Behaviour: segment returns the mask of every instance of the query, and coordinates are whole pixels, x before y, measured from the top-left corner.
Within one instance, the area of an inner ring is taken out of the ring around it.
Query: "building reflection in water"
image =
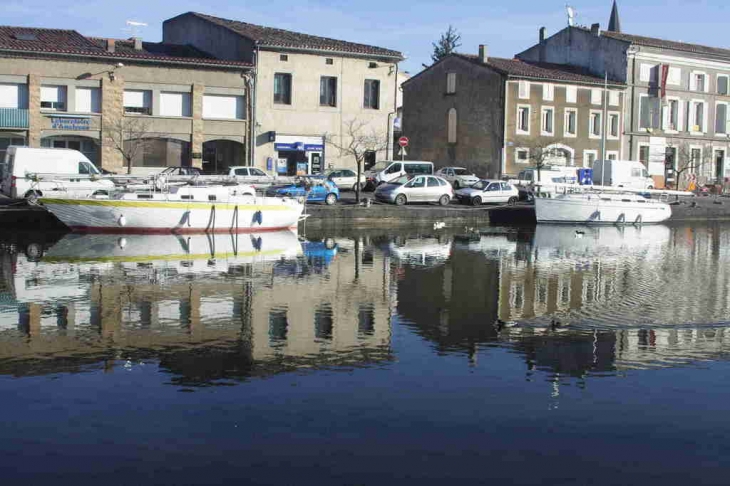
[[[181,386],[215,383],[307,368],[365,366],[392,360],[391,317],[443,353],[464,354],[475,367],[481,365],[492,346],[507,348],[524,361],[527,378],[538,372],[551,378],[558,394],[560,380],[637,368],[672,366],[699,360],[723,359],[729,348],[725,330],[730,309],[730,276],[722,271],[730,259],[730,232],[722,226],[668,228],[663,226],[587,228],[542,226],[516,230],[490,229],[484,234],[411,234],[302,239],[290,232],[249,237],[146,237],[68,236],[49,249],[42,262],[33,262],[14,251],[0,253],[0,373],[21,375],[76,371],[101,364],[109,372],[121,363],[154,360],[172,376],[171,382]]]

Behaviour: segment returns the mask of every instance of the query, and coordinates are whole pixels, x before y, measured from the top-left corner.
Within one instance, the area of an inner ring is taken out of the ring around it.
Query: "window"
[[[618,152],[614,151],[607,151],[606,154],[606,158],[609,160],[617,160],[618,158]]]
[[[402,168],[401,163],[393,163],[386,171],[386,173],[389,174],[399,172],[401,172]]]
[[[275,73],[274,82],[274,103],[277,104],[291,105],[292,75],[288,73]]]
[[[99,174],[98,170],[92,165],[86,161],[82,161],[78,163],[78,173],[84,175],[95,175]]]
[[[530,128],[530,107],[523,105],[517,107],[517,121],[516,125],[517,133],[529,134]]]
[[[448,131],[447,135],[448,139],[448,143],[452,143],[452,144],[457,142],[457,113],[455,108],[451,108],[448,112]]]
[[[433,177],[429,177],[427,182],[427,186],[430,187],[439,187],[440,185],[438,179],[437,179]]]
[[[569,137],[573,137],[577,136],[577,110],[573,109],[565,109],[564,130],[564,135]]]
[[[75,111],[83,113],[101,113],[101,93],[99,88],[77,87],[75,91],[75,105],[76,103]]]
[[[527,81],[519,81],[518,92],[518,94],[519,98],[524,99],[529,99],[530,97],[530,83]]]
[[[140,150],[137,150],[132,162],[133,167],[173,167],[189,165],[190,159],[190,142],[185,142],[171,139],[155,138],[145,139]],[[125,141],[125,149],[128,150],[139,140],[132,140],[130,141]]]
[[[653,85],[657,85],[658,81],[659,65],[641,64],[640,69],[640,81],[649,83]]]
[[[609,131],[608,136],[611,138],[619,138],[620,122],[619,124],[620,119],[618,113],[608,113],[608,125]]]
[[[326,58],[326,60],[325,60],[327,65],[333,65],[333,58]]]
[[[66,86],[41,86],[41,103],[40,105],[42,109],[62,111],[66,111],[66,94],[67,90]]]
[[[601,112],[595,111],[591,111],[589,119],[589,134],[590,138],[595,138],[600,137],[602,132],[601,119]]]
[[[337,77],[332,77],[322,76],[320,79],[320,105],[322,106],[337,107]]]
[[[250,168],[249,171],[250,175],[255,176],[266,176],[266,173],[261,170],[257,168]]]
[[[689,172],[694,173],[695,169],[699,167],[701,162],[701,154],[702,156],[701,148],[691,148],[690,153],[690,165]]]
[[[681,85],[681,69],[677,67],[670,67],[668,71],[667,84],[672,85]]]
[[[28,109],[28,94],[27,85],[23,84],[10,84],[0,83],[0,108],[23,109]]]
[[[719,103],[716,105],[716,109],[715,134],[727,134],[727,117],[728,105],[725,103]]]
[[[679,110],[680,104],[678,99],[668,99],[665,110],[665,130],[672,131],[679,131],[679,118],[680,120]]]
[[[640,145],[639,148],[639,161],[643,163],[646,167],[648,165],[649,159],[649,155],[650,149],[649,145]]]
[[[707,91],[706,73],[693,71],[690,78],[690,90],[695,91],[703,92]]]
[[[596,105],[601,105],[602,101],[601,90],[602,89],[595,88],[591,89],[591,104]]]
[[[364,107],[372,109],[379,109],[379,101],[380,81],[378,80],[366,79],[364,83]]]
[[[693,101],[689,103],[691,107],[690,116],[690,132],[700,133],[704,133],[706,131],[705,120],[705,103],[702,101]]]
[[[516,149],[516,163],[521,164],[527,164],[529,161],[529,150],[524,148],[520,148]]]
[[[659,128],[659,122],[661,110],[660,105],[660,101],[659,97],[643,96],[640,99],[640,108],[639,129],[650,129]]]
[[[152,115],[152,95],[151,91],[145,90],[124,90],[123,97],[124,111],[128,114],[137,114]]]
[[[447,73],[446,93],[449,94],[454,94],[456,91],[456,73]]]
[[[619,102],[620,98],[619,93],[618,91],[609,91],[609,105],[614,106],[619,106]]]
[[[203,109],[202,114],[204,119],[245,119],[245,113],[244,96],[228,95],[219,95],[205,94],[203,97]]]
[[[161,116],[180,117],[191,117],[190,93],[161,92],[159,96],[159,108]]]
[[[594,165],[593,164],[597,158],[597,151],[593,150],[586,150],[584,151],[583,160],[583,166],[589,168],[590,168]]]
[[[288,55],[286,54],[280,54],[280,61],[287,62],[288,60]]]
[[[566,86],[566,103],[576,103],[577,101],[577,87],[575,86]]]
[[[717,92],[718,94],[727,95],[729,94],[728,80],[728,76],[726,75],[718,75],[717,78]]]
[[[378,67],[377,63],[375,62],[369,62],[368,65],[369,68],[373,69]]]
[[[549,83],[545,83],[544,85],[543,83],[543,100],[548,101],[553,101],[554,99],[554,85]]]
[[[542,107],[542,126],[541,135],[553,135],[554,133],[553,124],[554,116],[554,109],[551,107]]]

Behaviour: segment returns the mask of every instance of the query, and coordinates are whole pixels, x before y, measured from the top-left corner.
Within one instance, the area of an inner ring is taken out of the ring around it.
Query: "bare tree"
[[[560,144],[560,142],[553,139],[549,140],[536,140],[532,142],[524,143],[520,143],[520,148],[525,148],[528,152],[528,159],[531,164],[537,171],[538,181],[542,180],[541,179],[540,175],[543,168],[549,165],[549,161],[561,155],[562,149],[556,146]],[[566,157],[569,157],[569,154],[565,153]]]
[[[149,135],[149,130],[151,123],[149,119],[141,117],[130,117],[124,116],[114,121],[105,125],[103,132],[105,139],[110,143],[112,147],[122,155],[127,169],[127,174],[131,174],[132,162],[139,154],[143,154],[146,146]]]
[[[358,118],[354,118],[344,123],[343,133],[339,136],[335,136],[331,134],[325,134],[324,138],[325,142],[338,150],[341,157],[352,157],[356,160],[357,169],[356,202],[360,203],[360,195],[362,187],[360,183],[363,163],[365,156],[368,152],[380,152],[387,149],[388,145],[388,134],[377,131],[369,126],[368,122]]]
[[[675,187],[678,191],[682,174],[688,173],[697,175],[698,171],[712,163],[712,151],[707,147],[703,147],[699,148],[691,146],[686,142],[679,145],[676,152],[675,171]],[[693,150],[699,150],[699,153],[693,153]]]
[[[440,39],[436,43],[432,43],[433,49],[432,57],[433,62],[437,62],[444,57],[454,52],[457,48],[461,46],[460,40],[461,36],[456,29],[449,25],[447,31],[441,35]]]

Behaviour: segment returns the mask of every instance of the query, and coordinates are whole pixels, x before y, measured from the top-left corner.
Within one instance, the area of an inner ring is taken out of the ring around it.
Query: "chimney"
[[[545,27],[541,27],[539,30],[539,43],[541,43],[542,44],[545,40],[546,29]]]
[[[546,54],[545,36],[546,30],[545,26],[539,29],[539,42],[538,46],[539,56],[539,62],[545,62]]]
[[[115,40],[113,39],[106,39],[106,48],[107,52],[112,53],[116,52],[115,51]]]
[[[595,23],[591,25],[591,34],[597,37],[601,36],[600,35],[600,25],[599,23]]]
[[[487,64],[488,62],[488,49],[486,45],[479,45],[479,61],[483,64]]]
[[[134,45],[134,50],[139,51],[143,50],[142,49],[142,39],[138,37],[133,37]]]

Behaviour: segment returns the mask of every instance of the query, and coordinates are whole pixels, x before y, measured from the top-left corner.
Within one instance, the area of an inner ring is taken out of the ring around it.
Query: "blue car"
[[[265,195],[271,197],[286,197],[297,198],[306,196],[306,202],[324,202],[328,205],[334,205],[339,199],[339,190],[333,182],[322,177],[311,176],[309,177],[302,177],[293,183],[289,184],[271,186],[265,190]]]

